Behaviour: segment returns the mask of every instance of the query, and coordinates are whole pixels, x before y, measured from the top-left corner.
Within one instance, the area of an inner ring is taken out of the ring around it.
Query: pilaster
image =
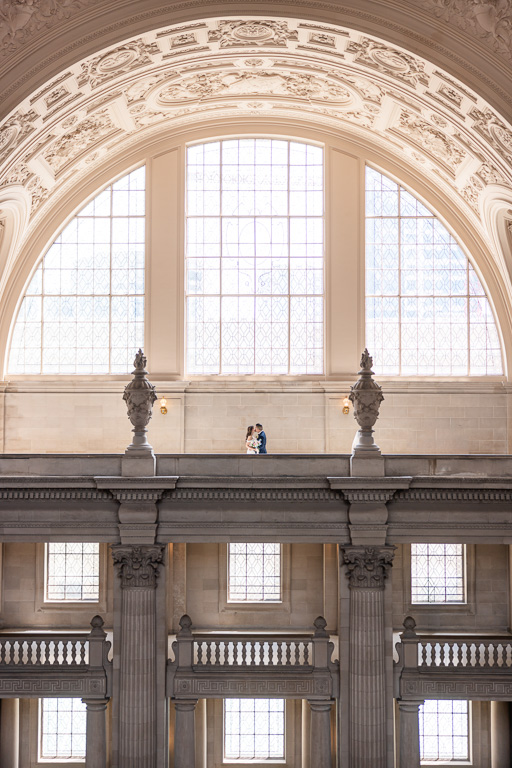
[[[196,768],[195,753],[195,710],[198,699],[175,701],[176,716],[175,725],[174,754],[174,768]]]
[[[340,549],[340,563],[348,576],[349,592],[348,664],[349,732],[349,768],[387,768],[386,655],[384,609],[384,585],[394,554],[394,546],[348,546]]]
[[[118,744],[119,766],[123,768],[157,768],[157,678],[159,674],[157,661],[156,610],[156,588],[159,571],[164,561],[164,545],[117,545],[112,547],[113,560],[119,574],[121,589],[120,652],[118,722]],[[164,673],[163,667],[159,675]]]
[[[108,699],[93,699],[83,698],[82,700],[86,707],[87,714],[86,727],[86,768],[106,768],[107,762],[106,719],[106,714]]]
[[[399,738],[400,768],[420,768],[419,716],[419,708],[424,702],[419,700],[415,701],[399,701],[399,724],[400,734]]]
[[[310,768],[331,768],[331,710],[332,702],[328,700],[323,701],[319,700],[309,701],[311,713],[310,722]]]

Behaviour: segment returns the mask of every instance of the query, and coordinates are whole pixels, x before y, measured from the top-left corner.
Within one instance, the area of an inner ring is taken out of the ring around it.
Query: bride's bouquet
[[[259,453],[259,451],[260,441],[255,437],[250,437],[247,442],[247,446],[252,449],[257,453]]]

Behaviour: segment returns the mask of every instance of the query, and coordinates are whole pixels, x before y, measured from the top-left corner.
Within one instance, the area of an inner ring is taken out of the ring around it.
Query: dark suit
[[[267,440],[265,432],[263,430],[258,434],[258,438],[260,442],[259,450],[259,454],[267,454],[266,442]]]

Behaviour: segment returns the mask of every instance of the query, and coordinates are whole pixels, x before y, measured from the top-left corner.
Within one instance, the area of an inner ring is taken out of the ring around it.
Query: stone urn
[[[353,447],[355,453],[365,453],[380,454],[380,449],[375,443],[373,437],[373,427],[378,419],[380,404],[384,399],[381,386],[374,381],[372,368],[373,360],[366,348],[362,355],[360,364],[359,379],[351,388],[349,399],[352,403],[354,416],[360,428],[356,436]]]
[[[123,398],[127,405],[128,417],[132,424],[134,436],[132,442],[127,448],[126,452],[152,452],[152,447],[148,442],[146,436],[146,428],[152,416],[152,408],[157,396],[154,385],[149,382],[146,377],[147,372],[145,368],[147,360],[140,348],[135,357],[134,363],[133,380],[125,387]]]

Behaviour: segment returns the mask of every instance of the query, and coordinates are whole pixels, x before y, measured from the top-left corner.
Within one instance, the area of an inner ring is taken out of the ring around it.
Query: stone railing
[[[416,624],[412,617],[407,617],[404,622],[404,630],[397,645],[398,660],[395,664],[395,697],[404,700],[449,699],[508,700],[512,699],[512,635],[490,636],[418,635],[415,630]]]
[[[102,698],[110,696],[111,663],[108,658],[110,645],[103,630],[103,620],[97,615],[91,621],[91,633],[0,633],[0,698],[20,696],[28,697],[69,696],[77,697]]]
[[[184,615],[180,621],[181,628],[173,645],[174,659],[168,662],[168,695],[174,699],[196,696],[200,698],[222,698],[245,696],[278,695],[283,698],[330,698],[336,695],[338,683],[338,663],[330,660],[334,646],[325,630],[326,620],[319,616],[314,623],[315,632],[311,635],[275,634],[251,634],[241,635],[193,633],[191,619]]]

